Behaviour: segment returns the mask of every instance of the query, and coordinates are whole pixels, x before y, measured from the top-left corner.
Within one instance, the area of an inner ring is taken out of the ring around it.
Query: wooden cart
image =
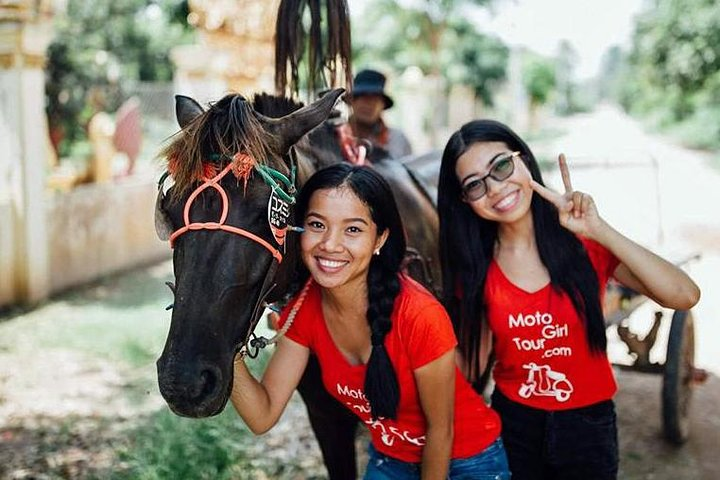
[[[625,344],[634,361],[631,365],[615,364],[620,368],[646,373],[658,374],[662,375],[662,425],[664,436],[670,443],[680,445],[687,440],[689,433],[689,414],[694,387],[706,379],[707,373],[703,370],[696,368],[694,363],[695,351],[695,330],[692,311],[678,310],[670,312],[660,309],[655,312],[652,326],[643,338],[630,331],[627,321],[632,313],[650,299],[618,283],[610,282],[608,287],[604,305],[606,324],[609,328],[615,326],[619,337]],[[670,326],[664,363],[650,361],[650,351],[655,345],[662,322],[670,316]],[[700,255],[693,255],[675,263],[680,266],[698,259]]]

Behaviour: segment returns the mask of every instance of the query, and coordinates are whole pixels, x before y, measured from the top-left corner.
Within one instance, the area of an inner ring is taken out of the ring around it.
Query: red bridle
[[[237,227],[226,224],[229,208],[229,200],[227,194],[223,188],[219,183],[232,169],[233,165],[230,163],[218,174],[212,178],[206,178],[204,183],[194,190],[187,200],[184,209],[184,225],[172,233],[169,239],[171,248],[174,248],[174,243],[177,238],[188,231],[207,230],[221,230],[243,236],[265,247],[279,263],[282,262],[283,256],[281,252],[264,239],[253,233]],[[190,222],[190,209],[193,202],[204,190],[211,187],[214,188],[220,194],[223,203],[222,210],[219,222]]]

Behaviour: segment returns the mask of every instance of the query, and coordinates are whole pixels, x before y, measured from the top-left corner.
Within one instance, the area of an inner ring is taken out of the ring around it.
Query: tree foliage
[[[558,113],[566,115],[579,111],[579,107],[576,95],[576,85],[574,79],[574,71],[579,59],[579,55],[571,43],[567,40],[562,40],[559,45],[557,53],[555,57],[555,84],[557,92],[556,109]]]
[[[68,0],[66,13],[56,20],[56,35],[48,50],[48,61],[46,69],[46,108],[53,140],[61,155],[67,154],[72,143],[85,138],[85,127],[91,115],[100,109],[114,111],[124,99],[124,88],[134,82],[171,81],[173,69],[169,56],[170,48],[192,35],[186,24],[187,2],[183,0]]]
[[[695,143],[701,146],[720,146],[720,0],[654,0],[639,18],[635,31],[632,48],[627,60],[628,66],[622,80],[623,85],[620,98],[626,108],[637,113],[654,115],[664,125],[696,123],[698,132],[707,137]]]
[[[539,57],[528,59],[523,69],[523,82],[530,101],[531,105],[536,106],[546,103],[556,84],[555,67],[552,62]]]
[[[464,14],[469,8],[487,6],[490,0],[424,0],[401,4],[396,0],[376,0],[366,6],[365,15],[353,22],[356,29],[353,35],[355,63],[381,65],[399,72],[410,66],[417,66],[426,74],[436,74],[444,77],[448,85],[462,84],[471,86],[478,97],[489,104],[492,100],[492,86],[505,77],[508,54],[508,48],[499,40],[482,34],[466,18]]]
[[[496,38],[479,33],[475,27],[463,18],[451,21],[443,43],[445,50],[443,71],[451,84],[460,84],[470,86],[474,91],[475,95],[487,105],[493,105],[493,93],[496,86],[505,79],[509,54],[509,48]]]

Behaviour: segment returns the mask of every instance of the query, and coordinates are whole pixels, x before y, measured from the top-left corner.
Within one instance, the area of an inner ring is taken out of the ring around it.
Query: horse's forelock
[[[240,153],[248,155],[254,159],[256,163],[280,167],[275,155],[276,139],[263,128],[253,111],[253,106],[240,95],[231,94],[212,104],[208,110],[202,114],[177,134],[175,139],[161,152],[161,156],[167,159],[167,167],[175,182],[174,195],[179,196],[188,191],[190,187],[233,159]],[[217,159],[210,158],[217,155]]]

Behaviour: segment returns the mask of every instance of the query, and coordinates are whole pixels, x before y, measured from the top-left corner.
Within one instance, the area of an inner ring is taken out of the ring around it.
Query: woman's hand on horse
[[[558,161],[565,191],[563,194],[556,192],[532,180],[530,184],[535,192],[553,204],[558,209],[559,220],[561,225],[576,234],[589,238],[595,238],[597,234],[603,227],[605,223],[599,214],[592,196],[586,193],[573,190],[565,155],[560,153]]]

